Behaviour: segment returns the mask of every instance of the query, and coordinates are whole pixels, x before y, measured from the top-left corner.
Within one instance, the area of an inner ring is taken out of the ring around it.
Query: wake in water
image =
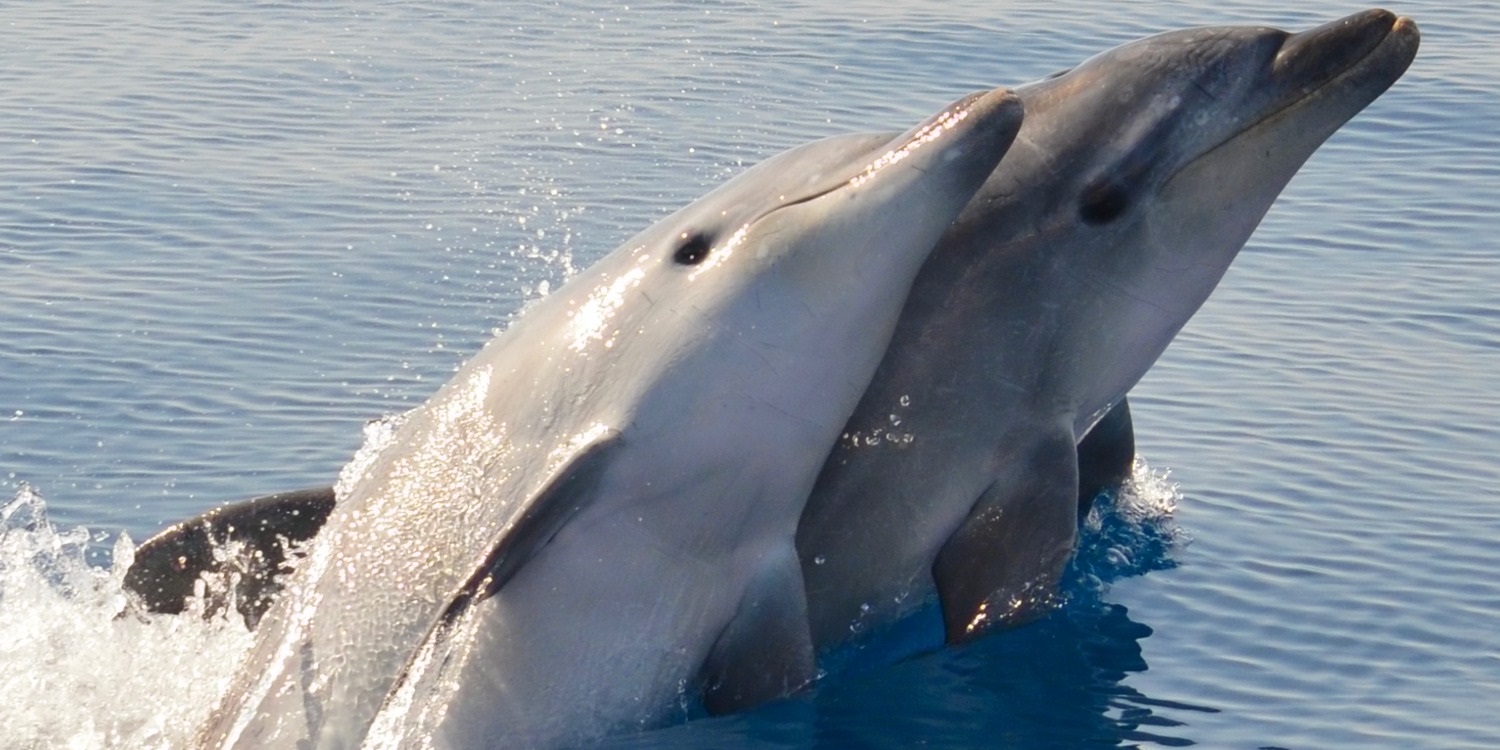
[[[1089,514],[1083,521],[1077,551],[1062,584],[1065,597],[1097,599],[1114,581],[1176,566],[1174,555],[1191,540],[1175,522],[1175,514],[1181,495],[1178,485],[1169,481],[1171,471],[1151,469],[1144,460],[1137,456],[1133,465],[1131,478],[1119,487],[1107,490],[1095,502]]]
[[[57,529],[47,518],[45,500],[24,485],[0,513],[0,672],[0,746],[24,748],[178,748],[187,745],[253,639],[231,605],[206,618],[199,600],[182,615],[144,615],[131,606],[122,581],[136,547],[125,533],[113,544],[111,568],[102,568],[86,562],[94,537],[87,528]],[[1172,556],[1186,540],[1172,519],[1180,494],[1165,472],[1154,471],[1138,460],[1132,480],[1098,501],[1084,525],[1078,552],[1064,583],[1063,615],[1084,616],[1105,606],[1103,598],[1111,581],[1175,566]],[[903,647],[886,644],[836,667],[834,673],[872,669],[898,658]],[[903,648],[907,653],[932,647],[909,643]]]

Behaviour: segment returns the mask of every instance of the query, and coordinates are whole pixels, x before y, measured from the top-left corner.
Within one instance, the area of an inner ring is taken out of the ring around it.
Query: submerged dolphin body
[[[1007,91],[968,96],[901,137],[849,136],[812,143],[768,160],[642,233],[521,314],[426,403],[409,413],[368,463],[346,467],[337,504],[298,570],[258,626],[256,643],[200,735],[201,747],[318,748],[420,744],[455,747],[550,747],[666,720],[701,688],[710,708],[731,709],[783,694],[814,677],[793,536],[801,505],[826,454],[877,366],[913,277],[938,238],[994,168],[1019,128],[1021,107]]]
[[[1368,11],[1295,35],[1267,28],[1219,27],[1164,33],[1105,52],[1068,71],[1017,89],[1026,109],[1026,120],[1010,153],[934,251],[913,287],[887,354],[817,481],[797,533],[815,644],[827,648],[898,619],[938,594],[949,642],[964,640],[996,624],[1025,621],[1045,611],[1077,538],[1078,442],[1114,406],[1111,429],[1119,432],[1122,400],[1207,297],[1286,183],[1321,143],[1401,76],[1419,45],[1415,24],[1382,11]]]

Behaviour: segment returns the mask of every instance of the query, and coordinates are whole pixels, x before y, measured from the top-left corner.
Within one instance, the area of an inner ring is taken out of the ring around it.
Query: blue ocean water
[[[87,545],[101,561],[122,529],[136,539],[220,501],[329,482],[358,447],[364,421],[418,404],[520,307],[644,226],[766,155],[825,134],[902,127],[971,89],[1026,82],[1148,33],[1190,25],[1247,22],[1300,30],[1360,8],[1321,1],[1277,9],[1238,0],[1130,4],[1066,0],[1039,6],[978,2],[666,3],[238,3],[55,2],[6,9],[0,75],[0,501],[39,492],[58,535],[0,537],[0,551],[23,561]],[[1500,746],[1500,468],[1500,291],[1500,10],[1491,4],[1419,2],[1393,8],[1421,24],[1424,47],[1406,77],[1326,144],[1293,181],[1211,299],[1132,395],[1146,491],[1178,485],[1170,502],[1106,517],[1074,580],[1075,601],[1044,622],[974,644],[832,678],[810,694],[750,713],[620,740],[618,747],[963,747],[1486,748]],[[191,672],[201,634],[87,621],[109,604],[62,604],[8,576],[0,580],[0,747],[172,745],[165,706],[211,690],[212,677]],[[90,571],[70,570],[38,585],[66,593],[89,588]],[[166,662],[180,674],[151,692],[131,679]],[[129,692],[157,697],[142,707],[99,697]],[[1156,523],[1192,540],[1158,546]]]

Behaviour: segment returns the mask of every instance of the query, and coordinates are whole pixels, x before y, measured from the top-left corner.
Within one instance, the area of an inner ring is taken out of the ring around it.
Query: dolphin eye
[[[1084,190],[1079,207],[1079,215],[1082,221],[1090,225],[1100,225],[1109,223],[1123,214],[1129,205],[1129,193],[1124,187],[1110,180],[1102,180],[1094,183]]]
[[[710,239],[705,235],[698,232],[686,232],[681,235],[679,243],[672,256],[673,262],[679,265],[692,266],[700,264],[707,257],[712,246]]]

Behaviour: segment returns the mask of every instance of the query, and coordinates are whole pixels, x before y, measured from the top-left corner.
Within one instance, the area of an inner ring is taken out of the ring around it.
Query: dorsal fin
[[[234,589],[237,609],[252,630],[282,587],[280,580],[289,569],[286,564],[289,547],[312,538],[321,528],[336,503],[332,486],[280,493],[223,505],[164,529],[138,546],[122,583],[146,611],[172,614],[181,613],[197,582],[203,575],[240,574]],[[231,592],[226,582],[225,588],[205,590],[205,615],[214,615],[226,606]],[[235,554],[225,557],[214,552],[233,548]]]

